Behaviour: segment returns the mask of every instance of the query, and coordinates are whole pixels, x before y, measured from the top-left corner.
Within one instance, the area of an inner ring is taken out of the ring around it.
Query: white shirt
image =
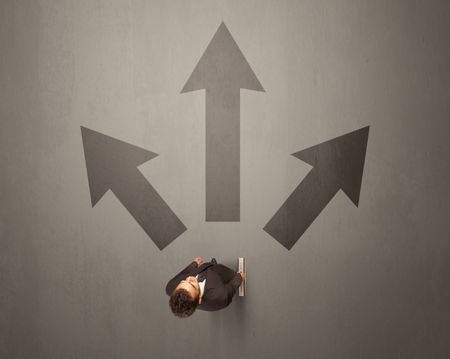
[[[206,284],[206,279],[202,280],[204,281],[198,282],[199,283],[200,293],[200,298],[202,298],[204,292],[205,282]],[[198,275],[195,277],[198,278]]]

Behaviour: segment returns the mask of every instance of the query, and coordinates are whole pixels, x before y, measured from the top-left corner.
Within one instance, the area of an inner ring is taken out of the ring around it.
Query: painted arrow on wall
[[[164,248],[186,230],[185,226],[173,212],[162,198],[136,167],[157,156],[157,154],[81,126],[81,130],[90,191],[92,207],[101,199],[106,192],[110,189],[143,229],[150,237],[160,250]]]
[[[181,93],[198,90],[206,89],[206,203],[206,221],[240,221],[240,88],[258,91],[265,91],[224,23],[222,22],[182,90]]]
[[[357,207],[358,206],[369,130],[368,126],[293,154],[292,155],[314,167],[288,198],[263,229],[289,250],[303,234],[338,191],[342,189]]]

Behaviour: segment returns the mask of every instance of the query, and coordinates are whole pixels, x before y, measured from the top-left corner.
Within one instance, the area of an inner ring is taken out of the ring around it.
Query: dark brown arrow
[[[92,206],[93,208],[106,192],[110,189],[133,217],[154,242],[160,250],[164,248],[187,229],[162,198],[136,167],[157,156],[157,154],[81,126],[82,135]]]
[[[265,91],[241,51],[223,22],[222,22],[214,36],[182,90],[181,93],[198,90],[206,89],[206,215],[206,221],[240,221],[240,88],[258,91]]]
[[[300,159],[314,167],[302,181],[265,226],[264,230],[289,250],[303,234],[340,189],[344,191],[354,204],[358,207],[369,130],[369,126],[363,128],[293,154],[296,158]]]

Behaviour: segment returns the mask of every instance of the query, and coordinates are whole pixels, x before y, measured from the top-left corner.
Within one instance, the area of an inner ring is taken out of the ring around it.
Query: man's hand
[[[201,257],[199,256],[198,256],[194,258],[194,260],[197,264],[199,267],[200,265],[203,261]]]
[[[243,282],[245,280],[245,276],[244,272],[241,271],[238,272],[241,276]]]

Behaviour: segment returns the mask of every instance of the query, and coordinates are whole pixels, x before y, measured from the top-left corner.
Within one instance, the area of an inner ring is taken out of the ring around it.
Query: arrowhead
[[[325,181],[333,181],[343,190],[356,206],[358,206],[361,185],[369,130],[369,126],[360,129],[292,154],[295,157],[313,166],[321,178]]]
[[[208,46],[182,90],[181,93],[212,87],[235,87],[258,91],[265,91],[247,61],[224,23],[222,22]]]
[[[115,184],[121,183],[129,171],[135,171],[137,166],[157,156],[157,154],[119,140],[113,138],[81,126],[81,130],[85,157],[89,184],[90,189],[92,208],[96,204],[109,189]]]

